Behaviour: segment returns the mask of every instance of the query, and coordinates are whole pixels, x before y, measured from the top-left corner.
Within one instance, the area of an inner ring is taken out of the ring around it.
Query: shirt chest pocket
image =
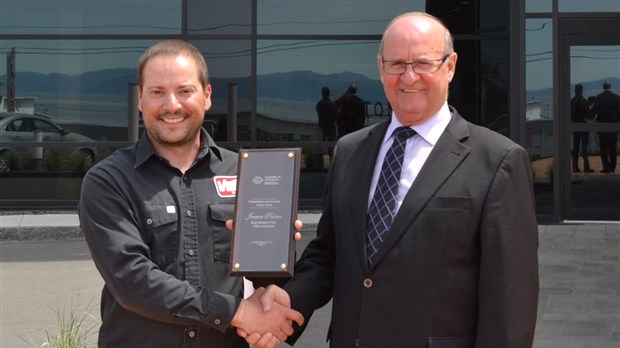
[[[143,207],[141,221],[143,236],[146,243],[150,248],[152,260],[162,269],[176,261],[179,241],[178,230],[178,217],[175,210],[171,209],[175,205],[162,203],[146,204]]]
[[[233,219],[234,213],[234,204],[209,204],[209,213],[210,225],[212,233],[214,258],[219,261],[229,263],[230,259],[230,251],[231,247],[232,231],[228,230],[225,225],[225,221]]]

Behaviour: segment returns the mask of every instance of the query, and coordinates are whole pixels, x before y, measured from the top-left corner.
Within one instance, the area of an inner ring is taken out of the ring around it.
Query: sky
[[[620,45],[614,46],[571,46],[571,58],[570,77],[571,85],[584,82],[608,78],[611,77],[620,78]],[[620,92],[620,86],[613,86],[616,92]],[[601,85],[599,92],[603,89]]]
[[[553,82],[553,59],[552,55],[553,39],[551,19],[526,19],[526,54],[525,58],[526,66],[526,90],[535,90],[551,87]],[[620,77],[620,45],[601,46],[593,45],[591,46],[573,46],[570,51],[571,75],[571,83],[592,81],[610,77]]]

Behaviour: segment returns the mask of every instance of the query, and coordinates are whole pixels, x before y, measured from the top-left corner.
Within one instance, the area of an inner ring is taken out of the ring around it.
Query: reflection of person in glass
[[[593,109],[596,114],[597,123],[616,123],[620,122],[620,97],[611,91],[611,82],[606,80],[603,84],[604,93],[598,94],[594,103]],[[599,132],[600,154],[603,167],[601,173],[611,173],[615,172],[617,159],[617,144],[618,132]]]
[[[352,82],[343,96],[342,96],[335,102],[339,109],[338,132],[338,138],[340,138],[347,134],[363,128],[365,123],[366,115],[366,105],[364,101],[356,95],[358,88],[356,84]]]
[[[315,109],[317,113],[318,118],[319,126],[322,130],[323,134],[323,141],[334,141],[336,138],[336,133],[335,126],[337,115],[337,109],[336,105],[330,98],[330,90],[327,86],[323,86],[321,92],[322,98],[316,105]]]
[[[571,154],[572,156],[572,172],[580,172],[578,161],[580,147],[584,165],[584,172],[588,173],[595,172],[590,168],[588,151],[589,137],[589,132],[573,132],[573,145]],[[583,95],[583,85],[579,83],[575,85],[575,96],[571,99],[570,106],[570,111],[571,121],[577,123],[585,123],[587,119],[591,118],[588,102]]]
[[[322,130],[322,141],[333,142],[336,138],[336,124],[338,117],[337,105],[330,99],[330,90],[327,86],[323,86],[321,91],[322,99],[318,101],[315,108],[318,118],[319,126]],[[329,145],[328,148],[328,153],[331,159],[333,150],[333,146]]]

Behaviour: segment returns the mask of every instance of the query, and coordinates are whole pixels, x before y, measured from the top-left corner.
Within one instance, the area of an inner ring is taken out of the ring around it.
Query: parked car
[[[15,158],[25,161],[30,160],[33,156],[34,150],[34,146],[18,146],[19,143],[35,141],[34,137],[35,131],[42,131],[42,143],[59,142],[81,143],[75,147],[61,147],[72,154],[77,152],[83,159],[84,167],[88,168],[93,164],[97,155],[97,147],[87,145],[96,141],[80,134],[70,132],[60,126],[47,116],[29,114],[14,112],[0,112],[0,143],[5,143],[4,145],[0,145],[0,172],[5,172],[14,169],[14,164]],[[43,146],[44,150],[48,151],[55,145]]]

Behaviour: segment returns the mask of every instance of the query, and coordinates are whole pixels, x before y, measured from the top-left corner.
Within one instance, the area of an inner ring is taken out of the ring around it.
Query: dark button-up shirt
[[[136,145],[118,150],[92,168],[84,177],[79,212],[80,224],[95,263],[105,282],[101,302],[102,324],[99,333],[99,347],[248,347],[229,325],[242,297],[243,279],[229,276],[229,263],[231,232],[226,229],[225,220],[233,218],[234,197],[236,186],[237,154],[217,146],[203,129],[199,154],[190,169],[184,174],[156,154],[147,135],[142,137]]]
[[[584,123],[587,119],[591,118],[589,115],[589,111],[586,99],[581,95],[576,95],[571,99],[570,108],[571,106],[570,113],[572,122],[580,123]]]

